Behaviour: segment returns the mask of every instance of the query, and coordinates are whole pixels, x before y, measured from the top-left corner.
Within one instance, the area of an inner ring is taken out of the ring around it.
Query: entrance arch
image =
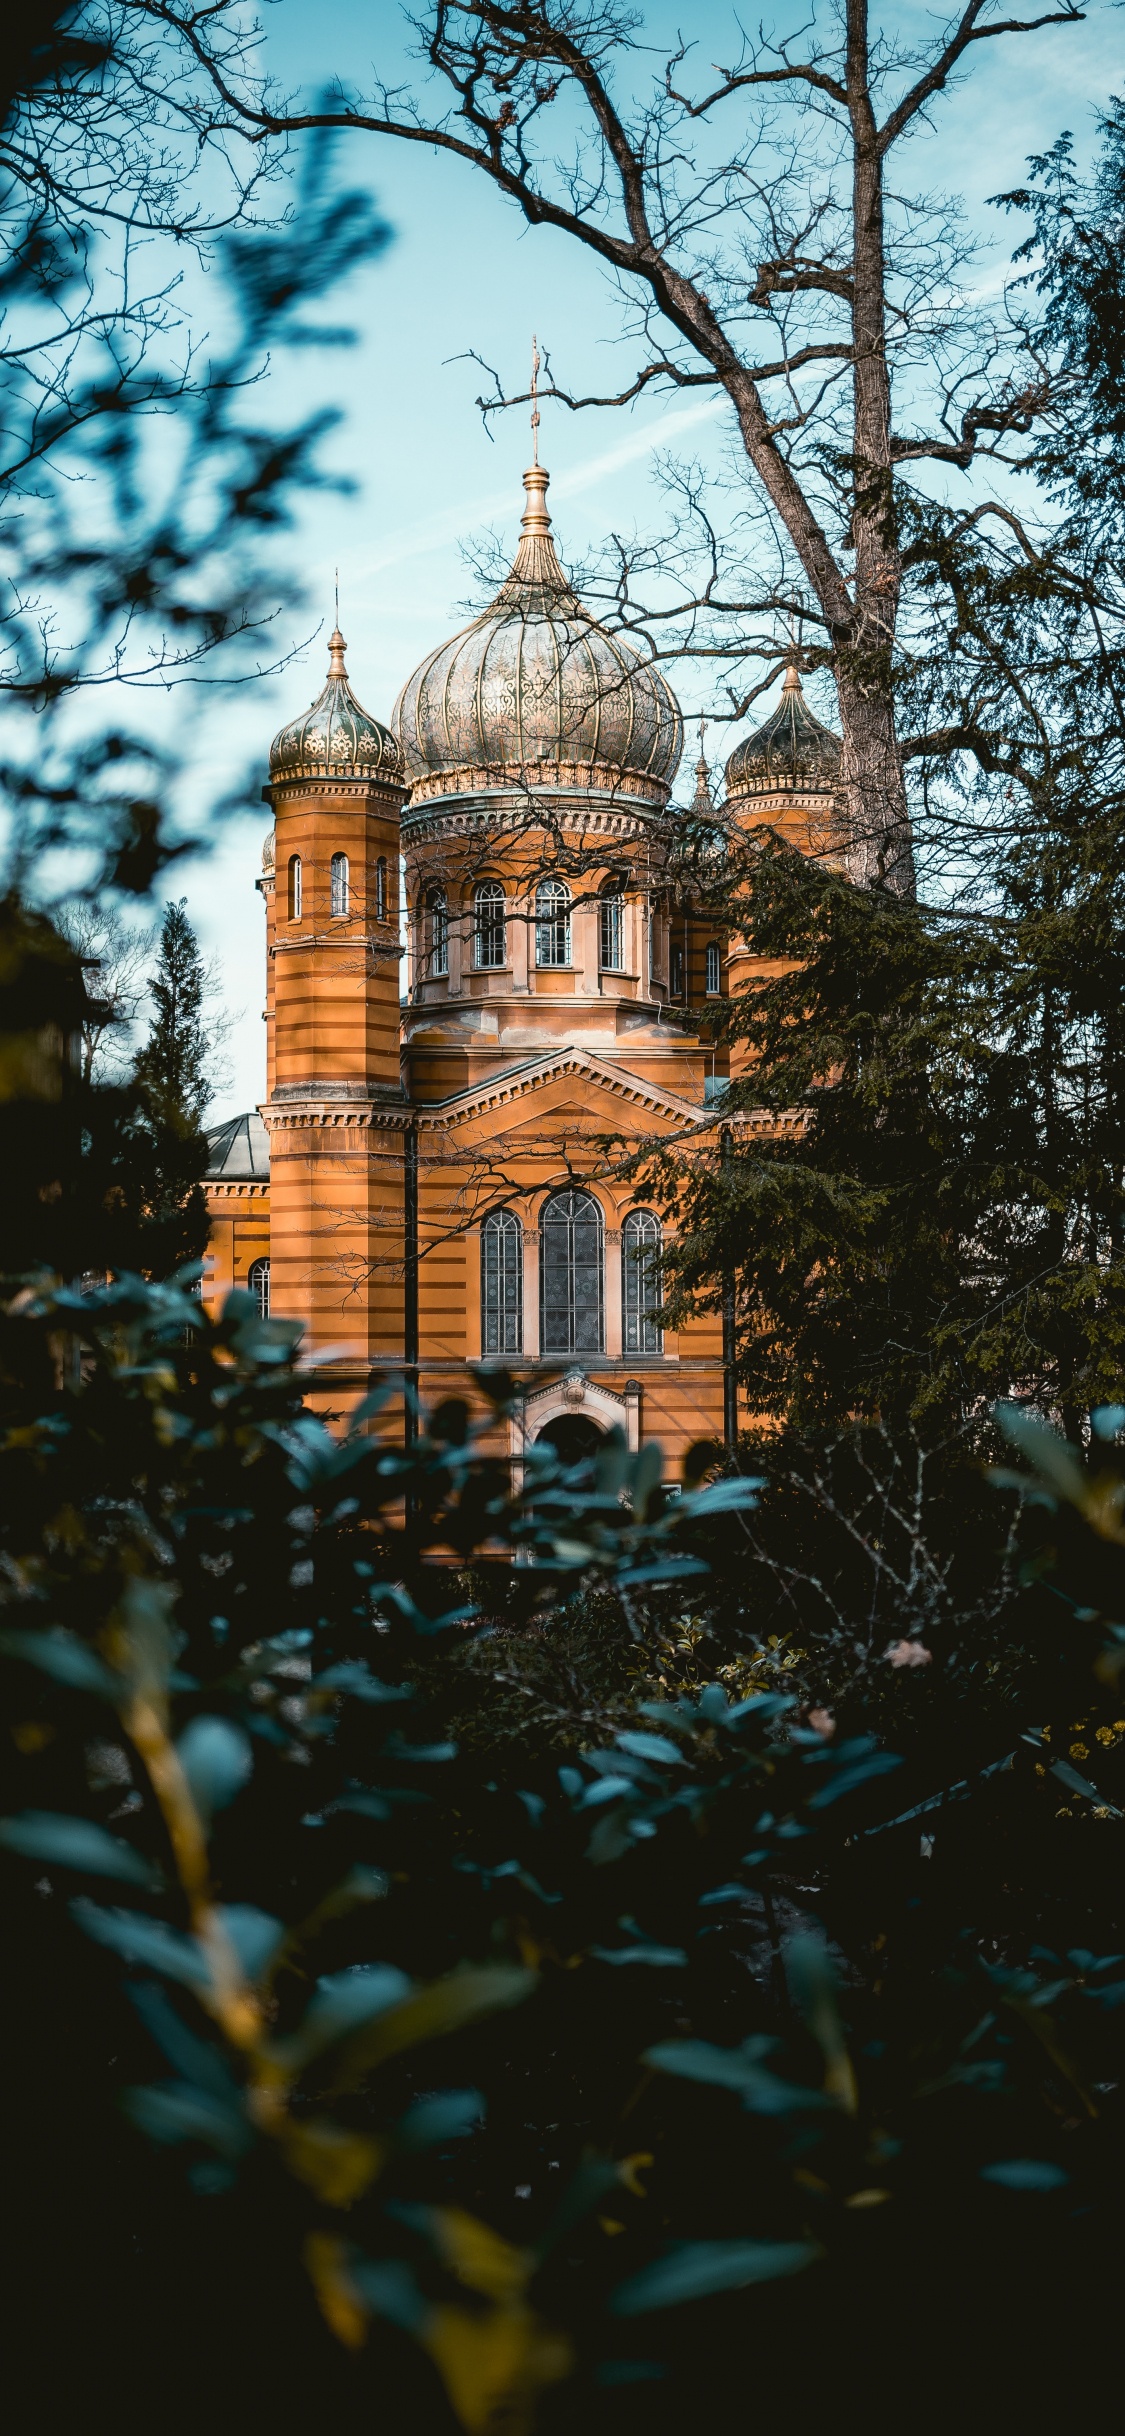
[[[535,1444],[551,1446],[563,1464],[570,1467],[593,1457],[603,1441],[604,1433],[591,1416],[583,1411],[566,1410],[557,1413],[536,1432]]]

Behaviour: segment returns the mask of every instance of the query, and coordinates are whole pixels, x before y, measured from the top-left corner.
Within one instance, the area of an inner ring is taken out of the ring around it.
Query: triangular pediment
[[[641,1134],[707,1126],[712,1113],[624,1068],[577,1048],[568,1048],[502,1074],[419,1111],[419,1122],[428,1129],[460,1129],[486,1120],[506,1135],[549,1118],[553,1126],[570,1121],[583,1131],[596,1132],[624,1126]]]

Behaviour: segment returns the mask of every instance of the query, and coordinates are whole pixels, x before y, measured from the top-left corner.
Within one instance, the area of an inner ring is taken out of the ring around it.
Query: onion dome
[[[779,706],[763,724],[737,746],[727,762],[725,774],[728,798],[795,790],[822,794],[837,785],[841,750],[841,740],[815,717],[806,703],[796,664],[789,664]]]
[[[329,675],[323,690],[309,711],[280,731],[270,748],[271,781],[311,778],[380,779],[393,782],[401,780],[402,759],[395,734],[361,707],[348,680],[344,656],[346,643],[337,627],[329,640]]]
[[[274,833],[272,829],[264,839],[261,856],[261,867],[263,876],[268,877],[275,873],[275,844]]]
[[[663,806],[682,750],[682,719],[673,693],[659,670],[622,636],[605,631],[581,606],[557,557],[546,506],[547,472],[536,463],[523,476],[527,500],[516,557],[505,583],[488,610],[427,658],[405,686],[393,713],[415,802],[513,785],[612,792]]]

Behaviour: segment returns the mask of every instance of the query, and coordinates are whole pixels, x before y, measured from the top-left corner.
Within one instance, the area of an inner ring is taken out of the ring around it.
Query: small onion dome
[[[663,806],[680,758],[683,720],[664,675],[627,640],[600,627],[577,599],[557,557],[545,501],[549,475],[536,463],[522,477],[527,498],[517,553],[509,575],[489,609],[428,657],[405,686],[393,713],[415,797],[458,794],[513,784],[544,788],[616,791]]]
[[[322,692],[303,717],[280,730],[270,749],[270,780],[305,778],[380,778],[399,781],[403,762],[395,734],[361,707],[346,675],[344,638],[337,627],[330,638],[329,676]]]
[[[272,829],[266,836],[263,843],[261,857],[261,866],[263,875],[272,875],[275,870],[275,848],[274,833]]]
[[[728,799],[792,789],[822,793],[836,786],[841,752],[840,739],[814,716],[807,705],[796,666],[791,664],[786,672],[780,703],[771,716],[737,746],[727,762],[725,774]]]

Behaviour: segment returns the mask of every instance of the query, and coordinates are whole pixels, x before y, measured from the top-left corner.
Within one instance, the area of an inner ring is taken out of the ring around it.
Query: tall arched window
[[[545,1205],[540,1220],[540,1260],[541,1354],[595,1352],[603,1350],[604,1268],[602,1214],[597,1202],[586,1192],[568,1188],[553,1195]]]
[[[481,1331],[483,1355],[521,1353],[523,1348],[523,1229],[513,1212],[505,1209],[492,1211],[483,1224],[481,1238]]]
[[[662,1232],[659,1220],[650,1211],[638,1210],[628,1214],[622,1232],[623,1351],[627,1354],[660,1354],[663,1347],[662,1329],[655,1314],[661,1301],[660,1269],[661,1265]]]
[[[425,929],[426,974],[431,977],[445,977],[448,973],[448,912],[445,892],[438,888],[429,891],[426,901]]]
[[[709,943],[706,950],[706,995],[717,996],[721,994],[721,951],[718,943]]]
[[[562,880],[552,879],[539,882],[536,892],[536,962],[540,968],[568,968],[571,961],[571,902],[569,889]]]
[[[380,857],[376,864],[375,915],[377,920],[382,921],[386,919],[387,911],[387,864],[385,858]]]
[[[299,856],[294,855],[289,858],[288,869],[288,917],[291,922],[301,921],[302,915],[302,862]]]
[[[346,917],[349,912],[350,886],[348,857],[343,852],[332,855],[330,866],[330,906],[332,918]]]
[[[502,884],[494,879],[480,883],[475,892],[474,963],[477,969],[500,969],[505,965],[506,949],[505,902]]]
[[[270,1316],[270,1261],[267,1256],[255,1260],[250,1266],[247,1275],[247,1289],[256,1296],[260,1315],[264,1320]]]
[[[624,899],[619,895],[606,895],[600,901],[599,963],[603,971],[618,972],[624,968]]]

